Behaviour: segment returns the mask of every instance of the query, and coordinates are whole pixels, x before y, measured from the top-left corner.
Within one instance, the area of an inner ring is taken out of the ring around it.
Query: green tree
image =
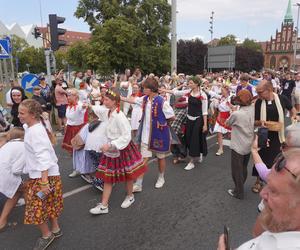
[[[17,56],[18,53],[23,51],[25,49],[29,47],[29,45],[25,39],[21,38],[20,37],[16,35],[12,35],[11,37],[12,49],[12,53],[13,57]]]
[[[259,71],[263,68],[264,62],[264,58],[262,52],[253,50],[243,46],[237,46],[236,49],[236,70],[239,70],[245,72],[249,72],[253,70]]]
[[[231,45],[235,45],[237,44],[236,37],[235,35],[231,34],[230,34],[226,36],[221,38],[218,43],[218,46]]]
[[[170,67],[170,50],[169,29],[171,14],[171,10],[167,0],[104,0],[100,1],[90,0],[80,0],[75,15],[79,18],[84,18],[86,22],[90,25],[90,29],[94,32],[90,43],[91,47],[87,55],[88,63],[95,69],[102,74],[110,74],[114,71],[122,71],[126,68],[133,68],[138,65],[146,72],[162,73],[168,71]]]
[[[66,61],[71,65],[74,70],[85,70],[88,68],[89,68],[87,61],[88,55],[90,50],[90,46],[88,42],[80,42],[82,41],[72,44],[68,49],[66,55]]]
[[[256,40],[246,38],[243,43],[242,45],[243,47],[251,49],[251,50],[261,52],[262,50],[262,48],[260,44],[255,41]]]
[[[57,50],[59,51],[55,51],[56,66],[57,70],[58,70],[64,69],[66,72],[67,68],[67,62],[68,64],[67,57],[67,52],[64,50]]]
[[[19,70],[20,72],[25,71],[27,71],[27,67],[26,64],[30,64],[30,72],[37,73],[46,72],[46,68],[44,50],[43,48],[35,48],[32,46],[24,49],[20,52],[18,52],[19,64]]]

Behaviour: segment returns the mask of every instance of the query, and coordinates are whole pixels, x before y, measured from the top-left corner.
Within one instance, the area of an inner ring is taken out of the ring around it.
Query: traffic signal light
[[[59,47],[64,46],[66,45],[66,41],[62,40],[59,39],[59,36],[64,34],[66,33],[66,29],[58,28],[58,24],[64,23],[65,19],[64,17],[59,17],[55,14],[50,14],[49,17],[50,32],[51,42],[51,48],[54,52],[55,51],[59,49]]]
[[[33,33],[32,34],[34,35],[35,39],[36,39],[41,36],[41,33],[38,27],[35,27]]]

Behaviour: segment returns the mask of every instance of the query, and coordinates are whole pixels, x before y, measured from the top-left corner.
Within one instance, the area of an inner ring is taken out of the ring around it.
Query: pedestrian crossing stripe
[[[8,53],[2,45],[0,42],[0,56],[9,56],[9,54]]]

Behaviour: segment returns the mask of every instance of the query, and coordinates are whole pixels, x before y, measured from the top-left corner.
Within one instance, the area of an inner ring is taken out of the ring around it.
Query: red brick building
[[[60,48],[66,50],[68,46],[69,46],[76,42],[81,41],[89,41],[91,37],[91,33],[82,32],[72,31],[67,30],[65,34],[60,36],[61,41],[62,40],[64,40],[67,42],[67,46]],[[41,31],[42,36],[46,38],[43,41],[44,48],[48,48],[50,47],[50,43],[46,40],[50,40],[50,34],[49,27],[39,27],[40,33]]]
[[[271,39],[265,43],[262,43],[262,47],[264,54],[264,67],[267,68],[276,70],[285,71],[292,69],[294,69],[294,63],[296,70],[300,65],[300,59],[296,58],[296,62],[294,62],[294,48],[295,40],[297,35],[295,29],[293,20],[291,4],[291,0],[289,0],[288,7],[284,19],[283,23],[281,25],[281,31],[276,30],[276,33],[274,39],[271,35]],[[300,53],[300,39],[298,36],[297,41],[297,54]]]

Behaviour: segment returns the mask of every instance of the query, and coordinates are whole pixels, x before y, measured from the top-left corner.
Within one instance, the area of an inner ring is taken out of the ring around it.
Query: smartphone
[[[258,147],[261,148],[265,148],[267,147],[268,137],[268,128],[263,127],[259,127],[261,128],[258,128],[258,133],[257,131],[258,139]]]
[[[230,250],[229,234],[229,229],[225,224],[224,226],[224,233],[225,247],[226,250]]]
[[[40,191],[35,194],[42,200],[44,200],[47,196],[44,192]],[[51,192],[54,190],[51,188],[50,191]]]

